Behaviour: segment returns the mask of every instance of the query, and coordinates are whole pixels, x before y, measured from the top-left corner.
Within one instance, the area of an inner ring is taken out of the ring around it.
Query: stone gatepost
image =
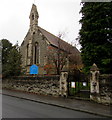
[[[68,91],[67,82],[68,76],[68,72],[67,68],[65,68],[61,71],[60,80],[60,94],[59,92],[60,96],[65,97],[69,96],[68,95]]]
[[[94,101],[98,102],[100,98],[99,95],[99,76],[100,74],[99,69],[95,63],[94,63],[90,70],[91,75],[90,80],[90,99]]]

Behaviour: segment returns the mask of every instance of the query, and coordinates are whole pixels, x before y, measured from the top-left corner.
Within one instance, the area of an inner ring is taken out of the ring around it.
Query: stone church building
[[[73,64],[81,65],[81,58],[80,53],[77,49],[66,42],[64,41],[40,27],[39,28],[38,23],[39,15],[37,11],[36,5],[33,4],[32,7],[29,18],[30,20],[30,26],[28,31],[20,47],[20,51],[22,55],[22,65],[24,69],[25,69],[27,74],[29,74],[30,68],[33,64],[36,64],[39,68],[39,74],[57,74],[57,71],[55,65],[56,65],[55,63],[57,63],[61,66],[61,69],[66,66],[67,67],[75,65]],[[53,59],[56,57],[59,57],[59,59],[57,60]],[[61,59],[62,60],[66,60],[66,61],[62,63]],[[48,54],[52,51],[54,51],[50,54]],[[53,62],[55,61],[55,62],[54,64]],[[61,54],[62,56],[60,57]],[[53,66],[55,67],[50,67]],[[48,71],[49,68],[49,73]],[[59,67],[58,65],[57,67]],[[56,56],[53,56],[54,55]],[[64,65],[61,65],[62,64]]]

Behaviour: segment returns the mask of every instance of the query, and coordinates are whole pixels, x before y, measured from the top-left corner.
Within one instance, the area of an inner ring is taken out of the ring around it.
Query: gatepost
[[[90,71],[91,75],[90,80],[90,99],[94,101],[97,101],[98,102],[100,98],[99,93],[99,76],[100,74],[99,69],[95,63],[94,63],[91,68]]]
[[[68,95],[68,89],[67,85],[68,73],[68,69],[67,68],[63,68],[62,72],[61,70],[60,81],[60,96],[65,97],[69,96]]]

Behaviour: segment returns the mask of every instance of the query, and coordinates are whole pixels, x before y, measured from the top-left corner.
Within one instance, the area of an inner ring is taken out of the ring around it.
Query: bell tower
[[[30,28],[29,29],[30,35],[28,39],[27,50],[26,59],[27,73],[29,73],[30,67],[33,63],[33,46],[34,34],[37,33],[38,29],[38,21],[39,15],[38,14],[36,5],[33,4],[31,10],[29,18],[30,20]]]
[[[33,4],[32,7],[29,18],[30,20],[30,29],[31,35],[35,32],[37,31],[38,27],[38,22],[39,14],[38,14],[36,5]]]

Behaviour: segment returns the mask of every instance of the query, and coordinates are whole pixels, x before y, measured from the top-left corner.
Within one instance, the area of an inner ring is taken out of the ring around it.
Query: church
[[[64,67],[69,67],[70,69],[70,65],[72,68],[74,65],[78,65],[80,66],[82,64],[81,57],[80,53],[76,47],[74,47],[63,40],[62,40],[60,36],[58,37],[45,30],[39,26],[38,27],[38,22],[39,16],[36,5],[33,4],[31,10],[29,18],[30,20],[30,26],[28,31],[20,47],[20,51],[22,56],[22,65],[24,70],[26,74],[29,74],[30,72],[30,67],[33,65],[37,65],[39,69],[38,74],[59,74],[59,73],[63,68]]]

